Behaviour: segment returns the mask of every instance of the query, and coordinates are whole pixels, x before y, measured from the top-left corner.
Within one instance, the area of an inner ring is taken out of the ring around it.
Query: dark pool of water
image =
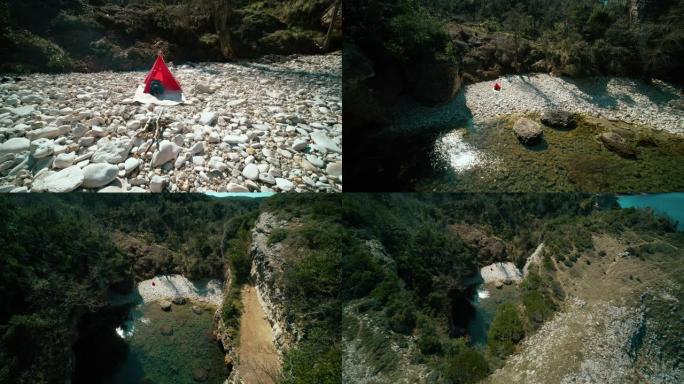
[[[140,304],[129,307],[122,315],[109,317],[118,321],[105,322],[90,338],[80,341],[87,346],[77,351],[77,360],[82,362],[76,369],[76,383],[97,382],[107,384],[170,383],[189,384],[194,383],[193,372],[198,369],[206,370],[208,378],[206,383],[222,384],[228,374],[223,363],[224,355],[219,344],[212,336],[214,308],[205,307],[199,315],[192,311],[192,303],[182,305],[173,305],[171,312],[163,312],[157,304]],[[161,331],[170,329],[173,334],[165,335]]]
[[[651,208],[656,212],[660,214],[666,215],[673,220],[678,222],[677,229],[684,232],[684,193],[678,193],[645,194],[635,195],[626,195],[618,196],[618,204],[623,208],[627,208],[631,207],[638,208]]]

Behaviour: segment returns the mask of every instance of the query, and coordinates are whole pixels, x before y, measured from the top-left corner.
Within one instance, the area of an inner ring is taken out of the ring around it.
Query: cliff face
[[[279,222],[272,213],[264,212],[260,216],[253,231],[253,241],[251,249],[253,260],[251,272],[251,278],[256,289],[259,301],[273,330],[274,341],[277,349],[281,355],[287,349],[301,338],[301,333],[292,320],[287,317],[283,305],[286,301],[281,285],[279,274],[283,267],[280,255],[282,243],[268,245],[268,238],[274,228],[285,226],[285,222]]]

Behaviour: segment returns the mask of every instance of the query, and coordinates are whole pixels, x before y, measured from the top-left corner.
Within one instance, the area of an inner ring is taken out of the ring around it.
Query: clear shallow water
[[[196,383],[193,378],[193,371],[197,369],[207,370],[208,378],[206,383],[222,383],[227,376],[223,362],[224,356],[218,343],[212,336],[214,308],[204,307],[201,313],[197,314],[192,311],[193,304],[173,305],[170,312],[163,312],[157,303],[136,305],[131,311],[128,318],[116,328],[116,334],[126,342],[128,351],[124,359],[117,366],[112,376],[103,381],[110,384],[175,383],[184,384]],[[170,327],[172,335],[162,335],[162,327]]]
[[[627,208],[631,207],[638,208],[643,208],[650,207],[657,213],[665,215],[678,222],[677,229],[684,232],[684,193],[664,193],[662,194],[628,195],[618,196],[618,204],[623,208]]]
[[[492,283],[489,285],[479,285],[471,298],[471,303],[474,309],[473,314],[467,326],[467,330],[472,345],[481,348],[485,348],[487,344],[487,334],[499,305],[516,300],[518,296],[518,290],[515,285],[505,286],[500,289],[495,288]]]
[[[414,188],[419,191],[477,192],[481,191],[530,192],[536,191],[595,192],[651,192],[684,190],[684,138],[670,134],[620,122],[611,122],[586,116],[579,119],[578,126],[570,130],[560,130],[544,127],[543,141],[534,147],[521,145],[512,130],[516,118],[511,116],[481,124],[474,124],[470,121],[461,122],[435,140],[430,157],[432,173],[417,174]],[[600,134],[609,130],[626,131],[637,149],[637,159],[624,158],[606,149],[599,139]],[[538,120],[537,115],[530,115],[532,119]]]

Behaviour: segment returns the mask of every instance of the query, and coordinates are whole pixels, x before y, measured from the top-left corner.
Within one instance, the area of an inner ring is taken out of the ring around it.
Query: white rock
[[[265,173],[259,173],[259,180],[266,183],[273,185],[276,184],[276,180],[275,179],[271,174],[263,172]]]
[[[308,143],[306,140],[300,139],[296,139],[293,144],[292,147],[295,151],[301,151],[307,148],[308,147]]]
[[[198,122],[203,125],[215,125],[217,120],[217,116],[216,112],[202,112],[199,117]]]
[[[58,154],[55,158],[53,162],[53,167],[57,169],[67,168],[68,167],[72,166],[74,162],[76,159],[76,155],[73,151],[69,153],[64,153]]]
[[[120,187],[116,186],[108,186],[96,191],[99,193],[118,193],[125,192]]]
[[[42,138],[53,138],[61,136],[67,134],[72,128],[68,125],[61,126],[51,126],[30,131],[27,134],[27,138],[32,141]]]
[[[82,185],[86,188],[97,188],[108,184],[114,180],[118,173],[118,166],[107,163],[88,164],[83,170],[84,180]]]
[[[245,143],[249,141],[249,138],[245,135],[227,135],[223,137],[223,142],[230,144],[238,144]]]
[[[319,168],[323,168],[325,166],[325,162],[319,158],[313,155],[310,155],[310,154],[306,156],[306,160],[312,164],[313,165]]]
[[[342,174],[342,161],[335,161],[337,162],[329,163],[326,168],[326,173],[330,176],[335,177],[333,178],[338,178],[343,175]]]
[[[9,108],[10,112],[16,115],[21,116],[25,116],[30,114],[34,112],[35,110],[35,106],[33,105],[27,105],[29,106],[25,106],[14,108]]]
[[[319,146],[333,152],[337,153],[341,153],[342,151],[336,143],[324,133],[320,131],[318,131],[311,133],[311,137],[314,142]]]
[[[23,138],[11,138],[5,142],[0,144],[0,154],[17,153],[29,150],[30,146],[30,140]]]
[[[84,125],[80,123],[76,123],[72,129],[71,131],[71,135],[78,138],[82,137],[87,131],[87,129]]]
[[[282,191],[287,192],[293,189],[294,188],[294,184],[288,180],[287,179],[279,178],[275,178],[276,183],[277,187],[281,189]]]
[[[259,171],[258,167],[254,164],[249,164],[244,167],[244,168],[242,172],[242,175],[246,178],[253,180],[257,180],[259,177]]]
[[[126,176],[127,175],[131,173],[133,171],[139,166],[141,162],[139,159],[131,157],[127,159],[124,163],[124,168]]]
[[[181,148],[175,144],[167,140],[163,140],[160,145],[159,150],[155,151],[152,158],[152,167],[158,167],[168,162],[176,159],[181,150]]]
[[[31,155],[37,159],[41,159],[51,155],[54,153],[54,141],[45,138],[41,138],[31,142]]]
[[[247,187],[234,183],[229,183],[226,188],[227,192],[249,192],[249,190]]]
[[[150,191],[155,193],[162,192],[164,185],[166,181],[164,177],[158,175],[154,175],[150,181]]]
[[[126,124],[126,128],[128,131],[132,131],[140,129],[141,123],[139,120],[131,120]]]
[[[60,193],[71,192],[83,184],[85,175],[79,166],[71,166],[58,172],[51,174],[43,179],[42,187],[49,192]]]
[[[111,141],[102,142],[106,139],[98,140],[98,148],[91,158],[91,162],[98,163],[106,162],[112,164],[117,164],[125,161],[132,147],[132,142],[128,137],[124,137]]]

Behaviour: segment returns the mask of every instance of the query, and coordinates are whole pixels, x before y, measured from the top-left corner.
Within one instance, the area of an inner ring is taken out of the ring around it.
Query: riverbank
[[[419,132],[437,127],[456,127],[459,121],[468,124],[480,124],[502,117],[515,114],[540,113],[548,109],[560,109],[570,112],[646,126],[684,136],[684,112],[680,95],[682,91],[681,87],[655,80],[650,84],[634,79],[614,77],[594,77],[579,79],[552,76],[547,74],[506,75],[496,80],[481,82],[465,86],[454,99],[443,105],[428,107],[413,101],[403,100],[390,112],[391,130],[399,132]],[[493,91],[493,85],[497,81],[503,88],[499,91]]]

